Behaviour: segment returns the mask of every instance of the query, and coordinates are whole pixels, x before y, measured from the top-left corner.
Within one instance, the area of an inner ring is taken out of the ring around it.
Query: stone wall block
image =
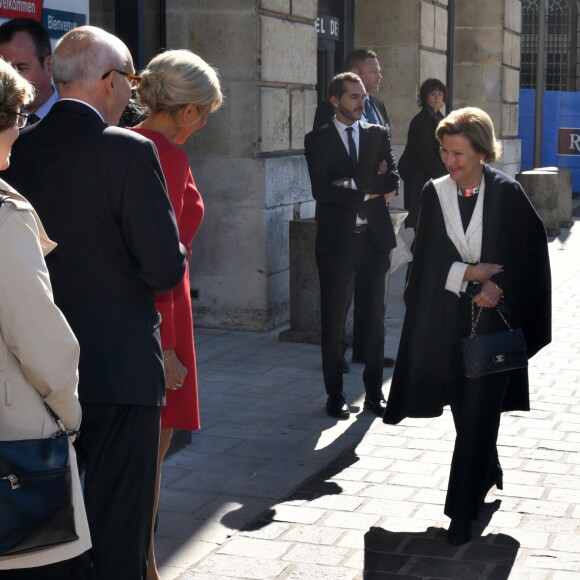
[[[200,290],[200,298],[193,303],[195,322],[201,326],[253,330],[264,330],[267,326],[267,317],[265,312],[267,279],[266,266],[266,253],[267,243],[264,225],[264,209],[263,196],[265,177],[265,165],[262,159],[227,159],[213,157],[198,161],[192,159],[192,166],[197,185],[202,193],[206,209],[205,216],[195,241],[194,255],[191,262],[191,286]]]
[[[502,111],[502,117],[501,128],[496,128],[497,134],[506,137],[516,137],[518,134],[518,108],[517,104],[507,104],[505,103],[501,105]]]
[[[317,16],[318,9],[316,1],[312,0],[292,0],[292,14],[295,16],[314,20]]]
[[[198,54],[219,70],[221,77],[234,80],[243,80],[254,77],[256,66],[257,36],[256,15],[249,11],[224,11],[217,16],[214,11],[203,12],[190,10],[182,14],[178,12],[167,12],[167,30],[172,31],[168,36],[167,48],[187,48]]]
[[[290,0],[261,0],[260,4],[262,9],[286,15],[290,13],[290,7],[291,3]]]
[[[222,78],[222,89],[225,98],[222,107],[217,111],[209,116],[207,125],[203,130],[196,133],[195,138],[188,140],[185,146],[189,154],[218,155],[246,156],[253,157],[256,152],[256,121],[259,108],[259,90],[253,80],[247,81],[232,81]]]
[[[464,103],[460,106],[465,106],[469,105],[483,107],[487,112],[488,103],[499,103],[500,99],[500,68],[480,65],[470,65],[456,64],[454,68],[455,89],[454,92],[454,107],[460,107],[459,102]]]
[[[288,229],[288,224],[293,218],[292,205],[283,205],[274,208],[270,208],[265,214],[266,236],[267,241],[266,254],[266,270],[268,276],[275,274],[288,269],[289,265],[289,257],[287,251],[281,251],[281,249],[287,249],[289,244]]]
[[[317,35],[315,27],[306,23],[298,23],[260,15],[261,45],[260,55],[261,59],[261,79],[266,82],[294,83],[308,85],[315,85],[317,81],[317,62],[315,57],[317,48]]]
[[[421,1],[420,4],[420,46],[424,47],[433,48],[435,45],[435,8],[433,4]]]
[[[306,130],[305,121],[305,93],[301,90],[294,90],[290,92],[291,102],[290,116],[291,120],[291,138],[290,147],[295,150],[304,148],[304,135]]]
[[[419,69],[420,83],[421,83],[428,78],[437,78],[445,84],[446,80],[446,64],[447,62],[446,55],[424,50],[419,51],[420,65]]]
[[[520,68],[520,36],[508,31],[504,31],[503,54],[503,63],[514,68]]]
[[[311,187],[305,157],[301,155],[265,159],[265,207],[269,209],[281,206],[292,206],[298,202],[312,201]]]
[[[289,149],[290,145],[290,100],[288,92],[285,88],[276,89],[272,88],[261,88],[261,138],[260,151],[265,152],[284,151]]]
[[[505,28],[512,31],[516,33],[521,33],[521,0],[505,0],[504,17],[504,24]]]
[[[318,98],[317,91],[313,90],[304,90],[305,107],[304,134],[306,134],[312,130],[315,114],[318,102]],[[303,147],[303,140],[302,142],[302,149]]]
[[[504,20],[504,4],[505,0],[486,0],[477,7],[471,1],[462,1],[454,3],[456,7],[455,14],[455,26],[459,28],[463,27],[482,28],[501,28]]]
[[[355,46],[367,46],[376,51],[376,47],[417,47],[420,36],[420,22],[419,3],[415,0],[406,0],[402,2],[398,0],[357,0],[355,4]]]
[[[500,66],[502,62],[503,56],[503,34],[500,27],[494,29],[484,28],[470,29],[472,28],[463,28],[456,30],[455,41],[455,53],[462,64],[473,63],[478,65],[487,64]]]
[[[435,42],[434,49],[441,51],[446,51],[447,47],[448,14],[446,9],[439,6],[435,6]]]
[[[520,77],[519,71],[520,70],[506,67],[502,67],[502,100],[506,102],[517,103],[519,100],[519,93],[520,89],[519,85]]]

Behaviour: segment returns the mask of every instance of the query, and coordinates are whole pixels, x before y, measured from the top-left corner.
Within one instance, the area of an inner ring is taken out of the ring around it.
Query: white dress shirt
[[[336,116],[334,116],[333,121],[343,142],[347,152],[350,157],[350,150],[348,142],[348,132],[345,130],[349,127],[338,120]],[[359,122],[355,121],[351,126],[353,129],[352,136],[355,144],[357,155],[357,160],[358,160],[360,136],[359,128],[360,130]],[[357,215],[356,225],[368,224],[367,220],[361,218]],[[358,190],[355,181],[352,177],[349,184],[351,189]],[[368,193],[364,198],[366,202],[369,198]]]
[[[451,265],[446,282],[445,289],[459,296],[461,291],[464,291],[468,283],[464,278],[465,272],[468,266],[479,262],[481,257],[482,237],[483,204],[485,191],[485,182],[483,176],[481,183],[475,207],[467,229],[464,231],[457,199],[457,183],[447,175],[433,181],[441,206],[447,234],[457,249],[462,259],[462,262],[455,262]]]

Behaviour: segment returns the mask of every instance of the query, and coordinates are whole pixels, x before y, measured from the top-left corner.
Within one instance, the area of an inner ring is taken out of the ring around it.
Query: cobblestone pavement
[[[417,578],[568,580],[580,575],[580,228],[579,224],[549,242],[553,273],[553,342],[530,362],[532,412],[505,414],[500,431],[499,450],[504,472],[504,491],[490,491],[472,542],[456,548],[444,540],[448,519],[442,514],[454,434],[450,412],[431,420],[407,420],[393,428],[362,409],[363,392],[360,365],[352,365],[344,387],[354,412],[349,421],[337,421],[325,416],[319,347],[278,342],[278,333],[262,334],[201,330],[197,334],[203,427],[184,450],[169,458],[164,466],[159,527],[156,538],[158,559],[163,580],[276,579],[308,580]],[[403,316],[402,293],[404,269],[392,275],[389,292],[386,354],[395,356]],[[386,368],[384,392],[388,393],[391,371]]]

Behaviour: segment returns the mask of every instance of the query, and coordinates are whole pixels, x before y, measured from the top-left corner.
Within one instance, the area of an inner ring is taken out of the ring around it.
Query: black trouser
[[[75,445],[79,458],[79,464],[85,468],[84,497],[93,547],[92,556],[98,580],[146,580],[148,555],[151,534],[157,471],[160,425],[160,408],[155,406],[82,404],[83,417],[81,427],[81,434]]]
[[[476,379],[463,378],[447,384],[448,395],[457,435],[452,460],[444,513],[451,518],[476,520],[481,506],[489,483],[498,469],[497,446],[496,448],[502,405],[509,378],[507,373],[499,373]]]
[[[367,396],[374,398],[381,392],[383,376],[384,340],[384,306],[385,278],[390,264],[389,253],[379,251],[373,243],[368,233],[355,233],[352,251],[345,254],[336,254],[317,252],[316,257],[320,283],[321,315],[321,343],[323,372],[326,391],[329,395],[340,396],[343,388],[342,362],[343,358],[345,310],[353,275],[355,292],[355,309],[359,309],[360,330],[364,338],[364,354],[365,368],[363,374],[363,380]]]

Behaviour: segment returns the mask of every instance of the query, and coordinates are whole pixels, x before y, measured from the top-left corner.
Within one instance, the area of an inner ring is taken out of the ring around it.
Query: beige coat
[[[55,424],[44,407],[43,400],[61,418],[67,429],[74,430],[80,425],[81,412],[77,394],[79,348],[75,337],[59,309],[54,305],[49,277],[43,257],[57,245],[49,240],[34,210],[26,200],[0,178],[0,194],[10,196],[0,207],[0,440],[14,440],[47,437],[56,431]],[[88,550],[91,544],[74,449],[69,443],[76,527],[79,540],[65,545],[20,556],[0,557],[0,570],[35,567],[70,559]]]

